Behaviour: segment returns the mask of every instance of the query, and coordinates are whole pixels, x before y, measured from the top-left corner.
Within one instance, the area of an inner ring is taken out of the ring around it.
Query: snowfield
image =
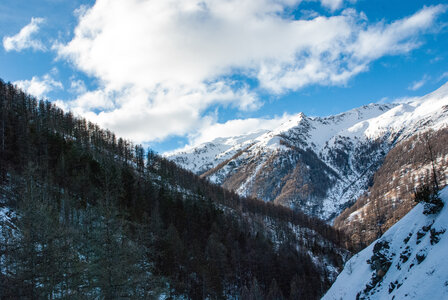
[[[419,204],[403,218],[387,231],[382,237],[354,256],[346,264],[344,269],[330,289],[322,299],[327,300],[369,299],[448,299],[448,261],[446,257],[448,253],[448,240],[447,236],[448,222],[448,187],[441,191],[440,195],[445,205],[440,213],[433,215],[423,215],[423,205]],[[375,245],[383,257],[391,267],[373,270],[374,263],[370,263],[374,254]],[[381,280],[373,285],[375,276]],[[377,276],[378,272],[382,273],[385,271],[383,276]]]

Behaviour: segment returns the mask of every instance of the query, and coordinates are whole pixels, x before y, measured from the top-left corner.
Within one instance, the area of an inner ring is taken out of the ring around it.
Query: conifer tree
[[[276,281],[275,278],[274,278],[271,283],[269,289],[268,296],[267,294],[266,300],[284,300],[283,294],[282,293],[278,286]]]

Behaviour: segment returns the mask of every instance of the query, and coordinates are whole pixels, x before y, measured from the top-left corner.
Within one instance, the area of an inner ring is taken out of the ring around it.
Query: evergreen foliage
[[[424,204],[424,208],[423,213],[428,215],[433,214],[440,212],[444,205],[443,201],[441,199],[438,194],[438,188],[429,184],[424,184],[416,189],[414,193],[414,198],[415,202]]]

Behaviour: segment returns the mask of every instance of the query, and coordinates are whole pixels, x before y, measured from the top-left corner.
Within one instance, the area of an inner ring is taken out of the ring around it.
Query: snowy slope
[[[346,264],[344,269],[330,289],[322,299],[328,300],[339,299],[356,299],[359,292],[359,299],[448,299],[448,261],[446,257],[448,250],[448,240],[446,230],[448,226],[448,187],[441,192],[441,197],[445,204],[441,212],[435,215],[423,215],[423,204],[417,205],[414,209],[392,227],[379,239],[349,260]],[[386,241],[389,248],[383,246],[380,251],[391,264],[388,270],[375,271],[367,261],[371,261],[374,253],[373,248],[380,249],[380,245],[385,245]],[[372,280],[377,272],[384,273],[384,274],[375,285]],[[365,292],[368,285],[370,285],[369,291]]]
[[[179,165],[197,174],[201,174],[235,155],[239,151],[243,148],[249,146],[255,138],[267,132],[267,130],[262,130],[260,131],[241,136],[225,138],[217,138],[212,141],[204,143],[196,147],[192,147],[173,152],[165,153],[165,155],[174,161]]]
[[[374,173],[380,166],[386,154],[396,143],[413,135],[431,128],[438,129],[448,125],[448,83],[427,96],[404,103],[384,104],[370,104],[338,115],[326,117],[309,117],[301,113],[274,129],[231,138],[222,138],[185,150],[170,153],[165,155],[185,168],[204,175],[211,181],[233,190],[244,196],[251,196],[293,207],[298,206],[306,212],[324,219],[331,220],[365,191]]]
[[[300,113],[278,127],[269,131],[265,130],[235,137],[225,138],[218,138],[212,141],[204,143],[196,147],[167,153],[165,155],[183,167],[197,173],[201,173],[211,168],[228,159],[251,144],[256,144],[251,148],[261,151],[285,150],[280,143],[281,137],[285,138],[289,140],[295,139],[296,143],[314,148],[313,150],[320,151],[324,147],[332,140],[341,135],[348,135],[355,136],[352,132],[347,130],[362,122],[381,115],[397,105],[391,104],[370,104],[338,115],[321,118],[319,117],[308,117]],[[363,134],[358,132],[357,136],[361,137]]]
[[[388,130],[397,132],[402,130],[402,139],[412,134],[417,130],[422,128],[431,128],[436,130],[447,125],[446,113],[448,109],[448,82],[436,91],[425,96],[407,103],[403,103],[379,117],[369,121],[369,125],[365,132],[367,136],[373,136],[377,135],[383,131]]]
[[[197,172],[204,163],[210,163],[215,166],[226,158],[230,158],[235,152],[254,142],[260,147],[267,147],[273,149],[282,149],[277,139],[282,135],[299,137],[304,145],[310,146],[314,150],[319,151],[339,137],[346,137],[354,139],[368,138],[373,139],[380,137],[387,132],[404,132],[406,136],[413,133],[421,127],[438,129],[447,124],[444,112],[448,109],[448,82],[440,88],[434,92],[418,99],[413,100],[407,103],[395,104],[372,104],[357,108],[341,114],[322,118],[318,117],[307,117],[302,112],[280,126],[269,131],[261,131],[237,137],[219,138],[192,148],[171,152],[165,155],[173,159],[183,158],[183,162],[178,163],[186,168]]]

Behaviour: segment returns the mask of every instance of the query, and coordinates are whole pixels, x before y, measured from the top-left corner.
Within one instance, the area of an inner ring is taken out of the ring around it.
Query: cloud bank
[[[294,18],[287,12],[300,8],[300,0],[200,0],[98,0],[91,8],[81,10],[73,39],[68,43],[55,45],[59,58],[69,60],[76,68],[98,79],[101,87],[95,91],[89,91],[65,105],[73,110],[136,141],[160,140],[170,135],[184,135],[213,125],[205,112],[212,106],[234,107],[240,110],[255,110],[263,104],[258,95],[261,90],[274,95],[297,90],[309,85],[345,85],[352,77],[369,69],[369,64],[383,56],[405,54],[420,46],[419,36],[433,29],[438,16],[447,9],[442,5],[425,7],[411,16],[391,22],[369,23],[365,14],[350,8],[328,17],[319,15],[305,19]],[[344,0],[322,0],[321,4],[333,11],[342,7]],[[247,79],[255,83],[255,87],[247,84]]]

